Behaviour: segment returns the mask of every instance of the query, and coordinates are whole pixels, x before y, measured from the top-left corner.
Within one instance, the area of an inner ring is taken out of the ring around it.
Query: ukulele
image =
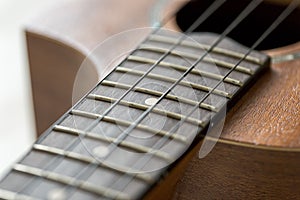
[[[89,5],[79,2],[67,4],[56,10],[58,19],[69,27],[66,28],[54,18],[40,26],[27,26],[27,35],[35,110],[37,121],[37,129],[40,133],[64,111],[62,117],[43,133],[33,147],[11,170],[0,183],[0,198],[8,199],[180,199],[251,198],[296,199],[300,197],[299,128],[299,49],[299,2],[231,0],[172,2],[166,6],[157,5],[164,8],[164,20],[157,26],[146,33],[133,32],[134,50],[121,57],[109,72],[89,91],[90,87],[97,81],[95,68],[104,60],[85,59],[98,42],[108,35],[97,35],[102,29],[92,26],[78,30],[78,25],[87,26],[87,21],[67,24],[63,19],[71,20],[70,16],[87,17],[94,26],[107,14],[107,6],[117,5],[118,15],[110,24],[124,22],[122,14],[141,16],[135,23],[125,27],[133,28],[145,25],[144,10],[154,3],[150,1],[133,1],[133,6],[125,6],[129,2],[91,1]],[[74,80],[84,85],[74,99],[79,101],[66,112],[71,105]],[[83,62],[87,67],[79,79],[76,74]],[[125,44],[117,42],[108,44],[114,49]],[[111,35],[126,28],[109,30]],[[82,99],[78,99],[84,92],[88,92]],[[94,30],[87,36],[89,28]]]

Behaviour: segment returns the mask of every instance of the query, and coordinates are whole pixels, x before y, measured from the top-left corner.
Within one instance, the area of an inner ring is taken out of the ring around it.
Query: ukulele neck
[[[15,164],[9,174],[0,183],[0,197],[4,199],[43,199],[58,195],[65,196],[71,198],[79,197],[83,199],[104,197],[114,199],[136,199],[140,197],[167,172],[173,162],[179,159],[183,153],[204,136],[218,114],[234,103],[258,77],[261,72],[269,65],[269,58],[260,52],[252,51],[225,37],[219,44],[213,46],[219,36],[212,34],[194,34],[180,40],[178,35],[159,31],[150,35],[142,44],[128,56],[86,96],[68,112],[63,115],[33,146],[31,151],[19,162]]]

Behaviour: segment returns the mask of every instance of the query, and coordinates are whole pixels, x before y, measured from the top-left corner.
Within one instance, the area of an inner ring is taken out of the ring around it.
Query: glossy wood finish
[[[227,122],[223,132],[223,138],[236,141],[252,143],[256,145],[275,146],[285,148],[300,148],[300,140],[299,136],[300,130],[300,103],[300,61],[296,60],[280,64],[274,64],[271,69],[256,84],[242,99],[227,116]],[[240,125],[244,123],[244,127]]]
[[[219,142],[208,156],[203,159],[198,159],[198,154],[201,144],[197,145],[192,151],[178,162],[168,178],[158,184],[149,194],[148,199],[161,198],[175,194],[174,199],[200,199],[223,198],[273,198],[277,199],[288,198],[299,198],[300,194],[298,189],[300,184],[299,169],[300,142],[299,138],[300,128],[299,98],[300,90],[300,60],[295,60],[276,64],[273,64],[271,68],[238,103],[229,113]],[[48,19],[46,24],[41,25],[37,20],[27,30],[30,58],[34,100],[38,131],[40,133],[62,113],[70,106],[70,93],[65,93],[71,90],[76,68],[89,50],[93,48],[98,42],[111,34],[116,33],[128,28],[143,26],[148,23],[146,18],[139,17],[137,22],[133,24],[131,20],[137,18],[133,16],[145,16],[140,13],[152,3],[146,1],[132,1],[134,6],[113,6],[121,2],[105,0],[99,1],[91,1],[91,4],[85,4],[86,1],[79,1],[62,9],[64,13],[57,18]],[[70,67],[70,78],[63,77],[57,78],[55,82],[60,86],[64,82],[66,87],[62,90],[57,91],[59,87],[47,79],[47,75],[51,72],[57,74],[60,70],[64,70],[66,65]],[[279,55],[289,53],[299,52],[300,44],[294,44],[293,46],[267,51],[270,55]],[[105,6],[111,6],[115,9],[123,8],[118,16],[126,15],[127,19],[122,17],[110,18],[112,22],[106,23]],[[88,23],[82,21],[81,25],[76,24],[83,29],[75,28],[75,19],[67,16],[85,16],[89,12],[90,19]],[[68,56],[63,56],[54,63],[49,65],[51,59],[45,55],[61,55],[62,51]],[[67,28],[56,22],[70,19],[71,26]],[[49,101],[53,104],[52,115],[43,103]],[[168,27],[178,30],[176,24],[169,23]],[[95,29],[91,28],[100,23],[104,23],[101,27]],[[121,28],[116,28],[111,24],[118,24],[122,24]],[[78,15],[78,9],[84,4],[83,10]],[[57,96],[52,95],[55,88]],[[88,30],[87,24],[93,25]],[[47,12],[43,17],[48,17]],[[96,8],[104,10],[100,12]],[[46,72],[43,76],[40,72]],[[98,14],[92,15],[93,11]],[[41,57],[43,53],[45,57]]]
[[[218,199],[220,198],[229,199],[298,199],[300,194],[298,189],[300,184],[299,175],[299,152],[292,152],[280,150],[279,151],[266,149],[261,149],[253,147],[247,147],[219,142],[208,156],[200,160],[196,153],[186,169],[183,177],[179,182],[176,189],[176,194],[174,199]]]

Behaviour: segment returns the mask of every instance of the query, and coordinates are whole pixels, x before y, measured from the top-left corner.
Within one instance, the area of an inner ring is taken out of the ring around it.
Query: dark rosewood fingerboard
[[[212,50],[160,103],[120,142],[116,140],[120,135],[181,77],[190,66],[209,49],[218,36],[210,34],[195,35],[185,40],[178,46],[165,58],[107,114],[104,113],[137,81],[141,78],[150,67],[157,64],[157,60],[176,42],[177,36],[160,32],[152,35],[144,42],[103,80],[80,102],[67,113],[35,144],[30,152],[18,163],[14,165],[11,171],[0,183],[0,198],[7,199],[53,199],[57,198],[66,199],[136,199],[141,197],[161,176],[168,169],[169,165],[180,157],[190,146],[198,134],[204,134],[211,119],[217,115],[219,111],[230,103],[234,102],[258,75],[269,63],[268,57],[261,53],[254,51],[239,63],[248,49],[237,44],[229,39],[225,39]],[[138,164],[146,157],[147,159],[143,165]],[[187,116],[196,106],[198,107],[191,115]],[[221,80],[222,84],[213,89]],[[230,74],[225,75],[234,69]]]

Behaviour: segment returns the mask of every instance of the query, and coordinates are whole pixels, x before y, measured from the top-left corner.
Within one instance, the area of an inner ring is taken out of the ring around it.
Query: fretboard
[[[184,40],[170,52],[171,47],[179,40],[176,35],[167,35],[161,31],[149,36],[142,44],[123,61],[86,96],[50,128],[33,146],[31,151],[15,165],[0,183],[0,199],[137,199],[143,196],[155,182],[159,180],[173,162],[179,159],[183,153],[187,151],[195,140],[200,140],[206,133],[211,120],[222,110],[230,105],[238,99],[269,63],[269,57],[259,52],[253,51],[245,57],[248,49],[228,39],[223,39],[216,47],[210,48],[218,36],[211,34],[198,34]],[[187,75],[169,93],[165,94],[200,57],[203,57]],[[136,122],[152,105],[157,104],[140,122]],[[158,62],[163,54],[168,54],[165,58]],[[153,68],[145,77],[144,73]],[[158,103],[158,99],[164,95],[163,99]],[[134,87],[135,82],[142,80]]]

